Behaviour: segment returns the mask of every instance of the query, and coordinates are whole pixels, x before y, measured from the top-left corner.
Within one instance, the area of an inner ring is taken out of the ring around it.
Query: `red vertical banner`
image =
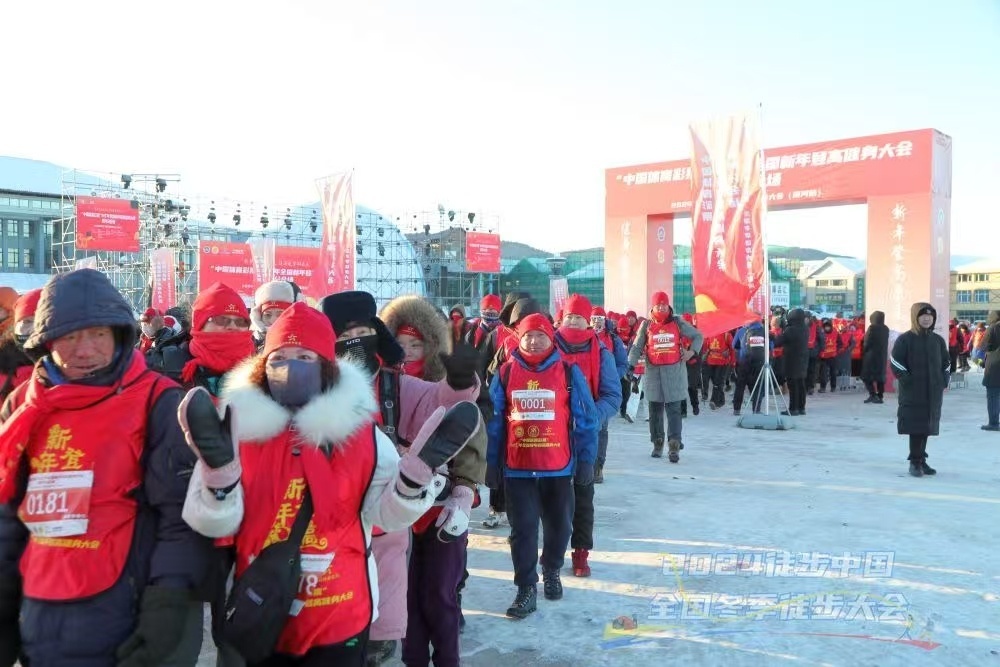
[[[355,251],[356,237],[355,208],[352,189],[353,171],[318,180],[317,185],[320,192],[323,215],[323,232],[317,271],[313,275],[309,287],[310,293],[321,296],[354,289],[355,281]]]
[[[561,276],[559,277],[552,277],[549,284],[550,290],[550,312],[553,316],[561,310],[569,295],[568,282],[567,278]]]
[[[715,335],[758,318],[746,305],[761,286],[763,277],[763,241],[761,234],[762,200],[759,134],[757,124],[744,115],[691,124],[690,128],[692,141],[691,171],[692,211],[692,278],[699,329],[706,335]]]
[[[169,248],[157,248],[150,253],[151,273],[151,307],[162,313],[175,305],[176,297],[175,270],[175,258],[173,250]]]

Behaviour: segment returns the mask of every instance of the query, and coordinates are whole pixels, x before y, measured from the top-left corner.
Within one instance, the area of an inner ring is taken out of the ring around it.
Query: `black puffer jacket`
[[[870,316],[870,324],[865,333],[862,349],[862,359],[861,380],[868,382],[879,382],[884,383],[886,379],[886,367],[888,359],[888,348],[889,330],[885,323],[885,314],[881,311],[874,311]]]
[[[0,405],[18,384],[17,378],[26,372],[33,365],[32,361],[18,345],[12,334],[8,332],[0,337]]]
[[[801,309],[797,308],[790,311],[787,316],[787,324],[784,330],[775,338],[775,347],[783,348],[784,375],[786,379],[805,379],[809,361],[809,352],[808,343],[809,329],[805,320],[805,312]]]
[[[1000,388],[1000,311],[991,311],[987,320],[988,328],[983,341],[983,345],[986,352],[986,362],[984,375],[982,383],[985,388]]]
[[[891,356],[891,369],[898,382],[897,433],[904,434],[938,435],[944,390],[948,385],[950,361],[947,342],[933,331],[933,323],[930,329],[922,329],[917,322],[917,314],[923,309],[929,309],[933,314],[936,325],[937,313],[929,303],[916,303],[911,306],[911,330],[900,335],[893,345]]]

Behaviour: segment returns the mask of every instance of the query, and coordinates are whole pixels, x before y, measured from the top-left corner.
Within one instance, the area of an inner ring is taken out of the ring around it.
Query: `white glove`
[[[470,515],[475,494],[468,486],[455,485],[450,496],[445,502],[442,510],[435,524],[438,529],[438,539],[443,542],[451,542],[457,539],[468,530]]]

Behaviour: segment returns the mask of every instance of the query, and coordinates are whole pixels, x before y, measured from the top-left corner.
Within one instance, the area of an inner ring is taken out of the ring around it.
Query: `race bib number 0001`
[[[512,390],[513,409],[511,413],[511,419],[515,421],[555,421],[555,391],[539,389],[537,390]]]
[[[65,537],[81,535],[87,533],[89,509],[93,484],[93,471],[63,471],[65,472],[37,473],[30,475],[21,513],[23,522],[32,533],[39,537]]]

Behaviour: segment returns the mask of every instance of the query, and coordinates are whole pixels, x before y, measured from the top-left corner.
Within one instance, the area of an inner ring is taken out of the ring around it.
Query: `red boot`
[[[573,574],[577,577],[589,577],[591,574],[591,570],[588,563],[589,551],[581,548],[577,548],[572,552]]]

